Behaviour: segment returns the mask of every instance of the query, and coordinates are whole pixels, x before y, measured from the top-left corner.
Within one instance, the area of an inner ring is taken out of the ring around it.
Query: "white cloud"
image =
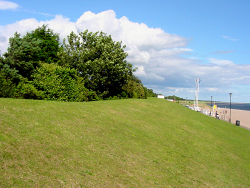
[[[120,34],[122,33],[119,19],[117,19],[114,11],[110,10],[95,14],[89,11],[84,13],[77,21],[76,24],[77,31],[80,32],[84,31],[87,29],[93,32],[102,31],[108,34],[108,35],[112,35],[112,36],[115,40],[120,39]]]
[[[16,9],[20,6],[18,4],[11,2],[10,1],[0,0],[0,10],[15,9]]]
[[[227,60],[219,60],[215,58],[209,58],[209,59],[212,64],[219,65],[223,65],[221,66],[226,65],[231,65],[235,64],[231,61]]]
[[[154,54],[158,53],[156,51],[160,50],[159,53],[166,53],[179,54],[190,49],[182,48],[186,46],[188,39],[184,38],[177,35],[172,35],[163,31],[162,29],[156,28],[149,28],[146,24],[142,23],[141,24],[129,21],[127,17],[123,16],[121,19],[116,18],[116,14],[113,10],[109,10],[96,14],[90,12],[86,12],[77,20],[76,25],[78,33],[87,29],[93,32],[102,31],[112,36],[113,39],[117,41],[122,41],[126,46],[126,51],[129,55],[127,61],[136,65],[145,64],[149,64],[152,60]],[[156,73],[154,77],[154,75],[150,74],[150,78],[158,78]],[[173,49],[168,51],[167,53],[167,49]]]
[[[39,23],[36,19],[30,18],[32,19],[27,19],[19,21],[15,23],[3,26],[0,26],[0,37],[7,40],[0,40],[0,48],[2,52],[3,53],[7,51],[8,44],[9,40],[8,40],[11,36],[12,38],[14,34],[17,30],[21,35],[25,35],[28,31],[34,30],[39,24]]]
[[[232,41],[239,41],[239,39],[235,39],[227,36],[222,36],[222,38]]]
[[[151,59],[151,56],[149,52],[147,51],[141,51],[135,46],[133,47],[131,47],[125,51],[129,54],[129,55],[127,59],[128,62],[138,63],[142,64],[140,63],[144,64],[144,63],[148,64],[150,59]]]
[[[64,18],[64,17],[60,15],[56,15],[55,18],[48,21],[40,21],[40,22],[33,18],[23,20],[15,22],[15,23],[3,26],[0,26],[0,48],[2,52],[2,54],[7,51],[8,43],[8,39],[13,36],[16,31],[21,34],[21,36],[25,35],[26,33],[31,31],[44,24],[48,24],[49,29],[50,28],[60,35],[61,43],[64,37],[65,38],[69,35],[71,31],[77,32],[74,22],[70,22],[68,18]]]
[[[112,35],[114,40],[121,41],[126,44],[129,50],[134,48],[134,45],[140,51],[146,51],[152,49],[172,48],[176,47],[177,48],[186,46],[188,39],[179,36],[174,34],[172,35],[163,31],[162,29],[158,28],[149,28],[146,24],[142,23],[141,24],[129,21],[127,17],[123,16],[123,17],[117,20],[116,15],[113,10],[109,10],[96,14],[90,12],[86,12],[77,20],[76,25],[78,32],[85,31],[83,30],[88,29],[94,32],[101,30],[106,33]]]
[[[217,92],[222,91],[218,88],[204,88],[206,91],[211,93],[212,92]]]
[[[148,81],[149,82],[161,82],[165,80],[165,78],[156,74],[152,72],[145,72],[144,67],[144,66],[139,66],[137,72],[134,74],[138,77],[142,79],[143,77],[143,79]]]
[[[76,28],[75,23],[70,21],[69,18],[65,18],[61,15],[56,15],[54,19],[44,22],[40,22],[40,25],[44,24],[48,24],[49,29],[50,28],[60,35],[60,39],[62,42],[63,38],[67,38],[67,34],[68,35],[73,31],[75,33],[77,33],[77,29]]]
[[[181,51],[185,52],[189,52],[194,51],[194,50],[187,48],[173,48],[173,50]]]
[[[229,50],[227,51],[216,51],[212,53],[214,54],[226,54],[236,52],[233,50]]]

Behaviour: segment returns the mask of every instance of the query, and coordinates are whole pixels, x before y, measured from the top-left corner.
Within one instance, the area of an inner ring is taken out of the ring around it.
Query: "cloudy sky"
[[[85,30],[94,31],[102,31],[112,36],[115,41],[122,41],[129,55],[127,61],[138,67],[136,74],[147,88],[151,88],[157,93],[166,95],[174,95],[194,100],[195,78],[201,78],[199,99],[206,100],[211,100],[211,95],[215,101],[229,101],[229,93],[232,93],[232,102],[250,102],[250,49],[249,45],[250,39],[250,1],[246,0],[143,0],[128,0],[124,1],[112,0],[96,0],[90,1],[76,0],[72,1],[66,0],[45,0],[41,1],[29,0],[0,0],[0,49],[2,54],[8,49],[8,40],[16,31],[24,35],[28,32],[44,24],[48,24],[49,28],[60,34],[60,39],[66,38],[71,31],[80,32]]]

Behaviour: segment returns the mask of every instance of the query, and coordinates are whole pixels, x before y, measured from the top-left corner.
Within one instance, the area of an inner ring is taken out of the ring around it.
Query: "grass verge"
[[[204,115],[174,103],[162,99],[150,98],[146,100],[134,99],[92,102],[84,103],[66,103],[62,102],[8,99],[0,99],[0,187],[250,187],[250,131]]]

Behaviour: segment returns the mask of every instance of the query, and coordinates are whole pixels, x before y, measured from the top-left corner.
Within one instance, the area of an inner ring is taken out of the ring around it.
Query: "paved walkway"
[[[231,123],[235,125],[236,125],[236,120],[239,120],[240,122],[240,127],[246,128],[246,129],[250,130],[250,111],[241,110],[231,109]],[[218,108],[220,109],[214,109],[214,113],[216,113],[216,110],[219,115],[220,119],[224,120],[229,122],[230,114],[230,109],[222,108]]]

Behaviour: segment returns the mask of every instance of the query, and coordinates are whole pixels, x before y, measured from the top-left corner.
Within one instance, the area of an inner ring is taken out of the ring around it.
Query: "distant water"
[[[235,109],[242,110],[250,111],[250,103],[231,103],[231,109]],[[217,105],[218,108],[226,108],[230,109],[230,104],[228,101],[227,103],[223,102],[219,102],[214,104]],[[207,103],[207,105],[211,106],[211,103]]]

